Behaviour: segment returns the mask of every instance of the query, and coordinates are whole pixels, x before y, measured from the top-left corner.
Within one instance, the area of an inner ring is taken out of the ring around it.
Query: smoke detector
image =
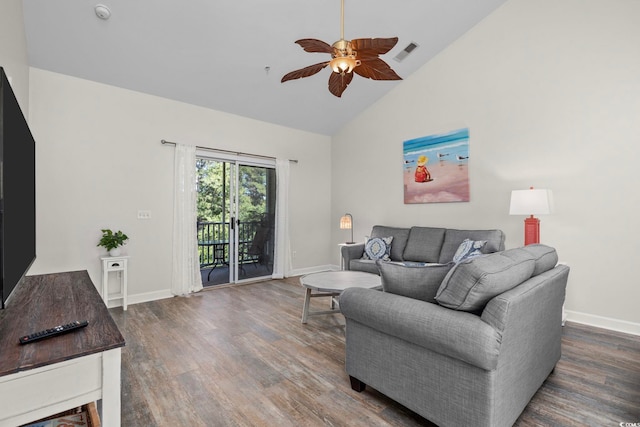
[[[101,4],[97,4],[94,9],[96,14],[99,18],[103,20],[107,20],[109,19],[111,15],[111,11],[110,10],[107,6]]]

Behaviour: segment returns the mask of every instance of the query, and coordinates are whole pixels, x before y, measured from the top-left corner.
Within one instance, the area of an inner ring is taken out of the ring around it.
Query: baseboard
[[[640,335],[640,324],[632,322],[595,315],[584,313],[567,310],[566,312],[566,320],[587,325],[611,330],[624,333],[636,335]]]
[[[165,290],[131,295],[128,296],[128,305],[129,305],[147,302],[174,297],[169,288]],[[340,270],[339,266],[331,265],[324,265],[322,266],[316,266],[308,268],[291,270],[287,277],[297,276],[324,271],[332,270]],[[109,308],[119,307],[123,306],[120,300],[110,301]]]
[[[335,265],[324,265],[320,266],[316,266],[307,268],[291,270],[288,275],[288,277],[297,276],[325,271],[333,271],[340,270],[340,267]]]
[[[168,288],[166,290],[150,292],[146,293],[130,295],[129,294],[127,304],[129,305],[147,302],[163,299],[170,298],[174,296]],[[109,303],[109,308],[120,307],[122,306],[121,300],[116,300]]]

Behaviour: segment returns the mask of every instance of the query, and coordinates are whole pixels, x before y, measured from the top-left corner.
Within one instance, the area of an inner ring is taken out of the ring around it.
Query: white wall
[[[34,68],[30,70],[31,109],[31,128],[37,143],[37,259],[29,274],[87,269],[96,286],[100,284],[100,257],[105,251],[96,246],[103,228],[122,229],[131,239],[125,250],[130,256],[129,292],[135,301],[166,295],[170,287],[172,262],[173,147],[160,144],[161,139],[189,144],[299,160],[298,164],[291,164],[291,187],[290,191],[292,250],[297,252],[292,264],[294,269],[312,268],[330,261],[330,237],[326,231],[329,226],[330,200],[330,141],[328,137],[299,131],[59,74]],[[151,210],[151,220],[137,220],[137,210]]]
[[[356,240],[361,240],[375,224],[491,228],[502,228],[507,234],[507,248],[523,244],[523,217],[508,216],[510,190],[532,187],[553,189],[557,212],[542,218],[542,241],[557,248],[561,260],[572,266],[566,301],[569,318],[640,334],[640,291],[635,264],[640,257],[640,224],[636,218],[640,203],[636,160],[640,157],[640,2],[628,0],[511,0],[334,136],[332,155],[332,234],[334,244],[347,238],[337,227],[339,216],[346,211],[354,214]],[[403,205],[402,141],[413,138],[463,127],[470,128],[470,160],[471,202],[465,203]]]
[[[131,293],[142,295],[166,292],[169,287],[170,268],[172,149],[158,144],[161,138],[200,145],[299,159],[301,163],[292,166],[292,231],[295,268],[299,271],[330,263],[339,264],[336,243],[346,240],[346,232],[337,228],[338,218],[346,211],[354,213],[356,238],[362,239],[374,224],[502,228],[508,234],[507,247],[522,245],[522,218],[507,215],[510,190],[532,186],[554,190],[556,213],[542,217],[542,241],[558,248],[561,259],[572,266],[566,305],[571,319],[639,333],[640,315],[635,305],[640,298],[634,267],[640,248],[634,242],[640,228],[634,214],[640,205],[635,162],[640,150],[640,30],[636,24],[640,3],[633,0],[511,0],[332,138],[332,150],[327,138],[31,68],[30,86],[20,0],[0,2],[0,62],[9,72],[23,109],[31,92],[31,126],[38,143],[38,258],[30,274],[86,268],[98,284],[100,248],[95,247],[101,227],[121,228],[131,235]],[[404,205],[402,195],[402,144],[403,140],[469,126],[471,134],[471,203]],[[154,218],[149,222],[135,220],[137,209],[150,209]]]
[[[0,3],[0,64],[11,81],[11,85],[20,105],[24,115],[28,117],[28,100],[29,90],[28,86],[29,72],[27,57],[26,40],[24,28],[24,23],[21,0],[2,0]]]

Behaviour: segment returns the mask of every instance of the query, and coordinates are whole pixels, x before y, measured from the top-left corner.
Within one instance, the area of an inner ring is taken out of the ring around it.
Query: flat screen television
[[[35,141],[12,89],[3,68],[0,66],[0,278],[1,308],[5,308],[12,293],[19,284],[35,259],[36,255],[35,168]]]

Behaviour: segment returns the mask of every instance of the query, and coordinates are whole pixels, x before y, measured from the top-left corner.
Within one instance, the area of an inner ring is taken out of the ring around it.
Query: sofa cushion
[[[389,263],[377,261],[376,263],[381,277],[383,291],[395,294],[432,303],[436,302],[434,298],[442,281],[454,264],[452,263],[444,265],[405,265],[392,262]]]
[[[535,268],[532,276],[536,276],[553,268],[557,264],[558,260],[557,252],[554,248],[541,244],[532,244],[524,247],[522,249],[532,254],[535,260]]]
[[[476,240],[486,240],[487,242],[481,251],[486,254],[504,250],[504,244],[505,234],[500,230],[468,230],[446,229],[444,241],[441,250],[438,262],[442,264],[452,261],[454,255],[460,245],[465,239]]]
[[[486,245],[486,240],[474,241],[469,239],[465,239],[460,245],[457,250],[453,257],[453,262],[458,263],[467,259],[473,258],[479,256],[483,254],[481,250]]]
[[[403,254],[409,234],[409,228],[400,228],[375,225],[372,229],[370,238],[379,237],[386,237],[391,236],[394,238],[391,246],[390,259],[394,261],[402,261]]]
[[[494,297],[518,285],[531,277],[535,267],[535,261],[532,254],[520,248],[480,256],[463,261],[450,270],[439,288],[435,298],[440,305],[460,311],[479,312]]]
[[[365,244],[363,259],[390,261],[390,253],[392,245],[393,237],[389,236],[390,237],[378,237],[370,238]]]
[[[444,240],[445,228],[423,227],[411,227],[407,242],[403,254],[403,260],[410,261],[434,263],[438,263],[442,244]]]
[[[355,271],[361,271],[370,273],[378,275],[379,271],[375,263],[376,261],[371,260],[359,259],[352,259],[349,264],[349,269]]]

